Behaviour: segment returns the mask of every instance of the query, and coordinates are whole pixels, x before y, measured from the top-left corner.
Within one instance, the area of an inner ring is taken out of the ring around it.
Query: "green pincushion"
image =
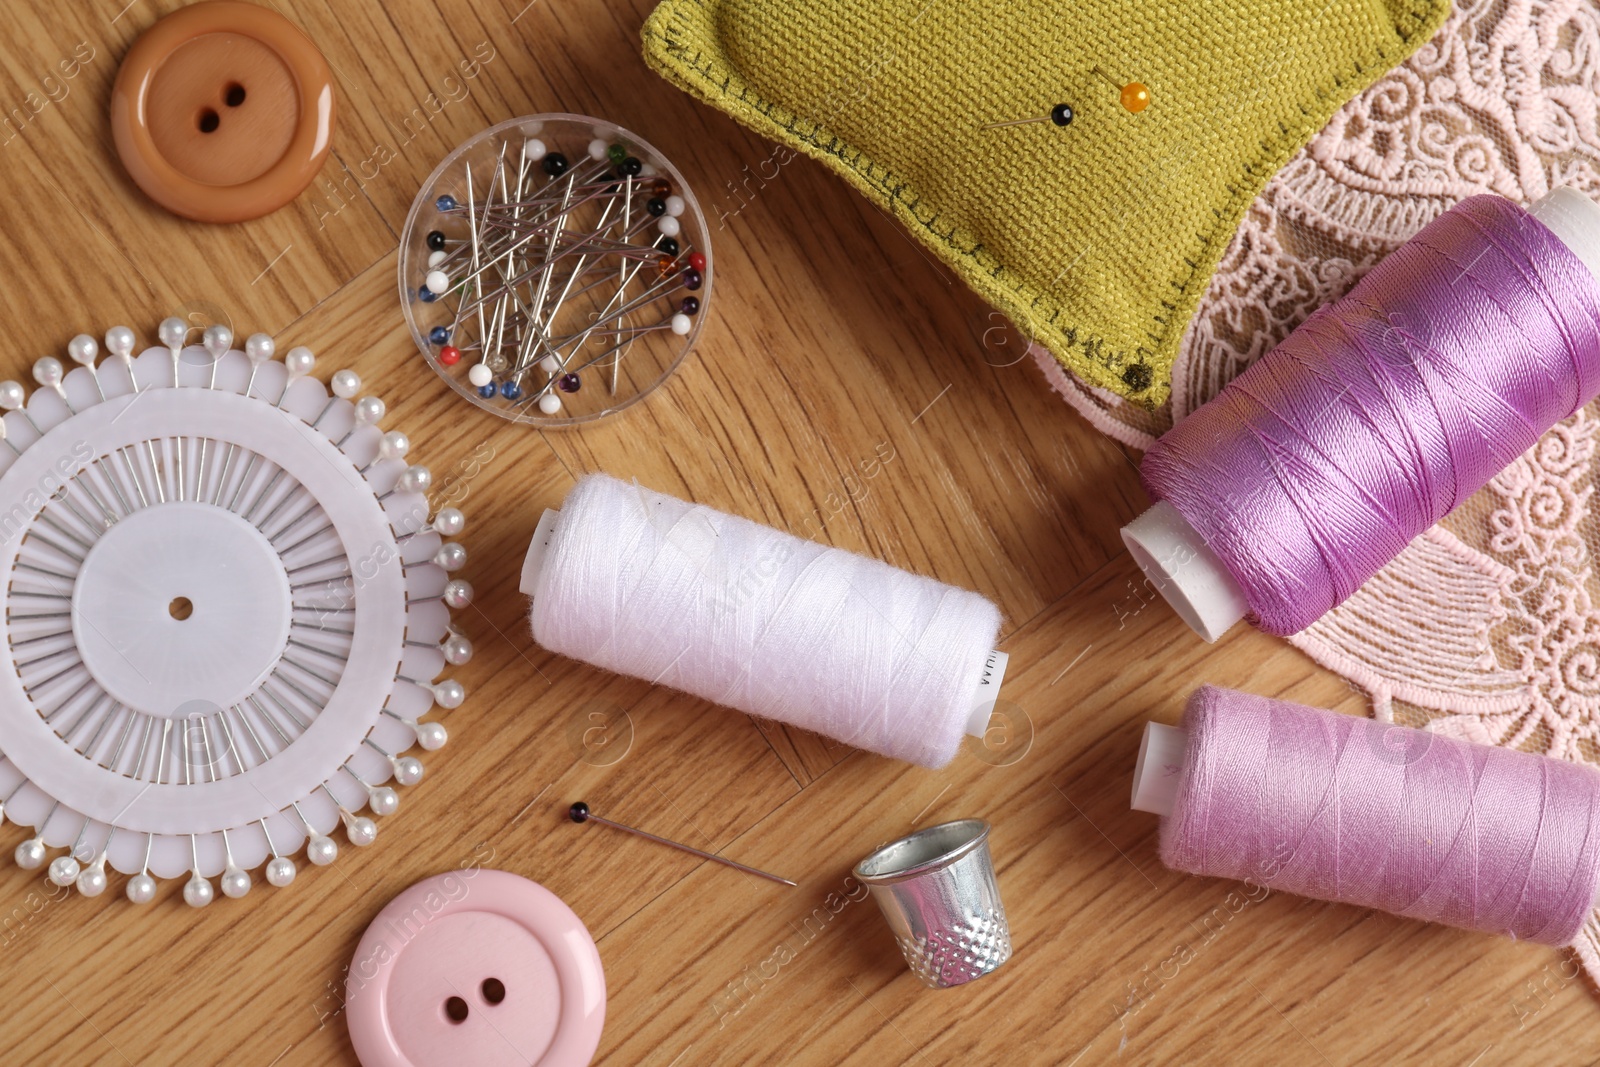
[[[1245,210],[1267,180],[1348,100],[1426,41],[1448,13],[1445,0],[1198,0],[1169,4],[1044,0],[662,0],[644,27],[645,55],[658,72],[763,134],[827,163],[892,214],[974,288],[1084,380],[1149,406],[1164,403],[1180,338]],[[1119,84],[1148,85],[1151,103],[1137,114],[1124,108]],[[1046,118],[1059,102],[1071,105],[1074,121],[1061,127]],[[1038,116],[1046,121],[994,129],[983,124]]]

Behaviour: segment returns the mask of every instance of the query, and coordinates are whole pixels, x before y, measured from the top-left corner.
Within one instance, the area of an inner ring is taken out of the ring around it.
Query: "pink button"
[[[362,1067],[582,1067],[590,1062],[599,1042],[605,1014],[604,976],[598,950],[583,923],[562,900],[537,883],[503,871],[477,870],[442,874],[414,884],[389,903],[366,930],[349,968],[345,1011],[353,1044]]]

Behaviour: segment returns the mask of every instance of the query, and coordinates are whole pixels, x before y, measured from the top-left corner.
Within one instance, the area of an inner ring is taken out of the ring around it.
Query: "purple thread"
[[[1155,443],[1140,466],[1148,495],[1170,501],[1211,548],[1241,587],[1256,623],[1271,634],[1298,633],[1351,594],[1417,536],[1486,483],[1552,426],[1592,400],[1600,389],[1600,287],[1582,261],[1526,210],[1497,196],[1479,195],[1459,203],[1386,258],[1344,298],[1317,311],[1279,346]]]
[[[1184,715],[1188,749],[1172,814],[1161,823],[1161,854],[1167,866],[1194,874],[1239,879],[1296,895],[1338,901],[1414,918],[1554,945],[1570,944],[1588,918],[1600,885],[1600,771],[1581,765],[1208,686],[1194,693]]]

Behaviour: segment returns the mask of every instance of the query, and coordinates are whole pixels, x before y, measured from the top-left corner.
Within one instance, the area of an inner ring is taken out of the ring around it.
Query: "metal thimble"
[[[934,988],[948,988],[969,982],[998,968],[1011,957],[1012,945],[988,847],[989,822],[970,818],[925,828],[880,848],[855,865],[854,876],[868,887],[885,917],[911,970],[923,983]]]

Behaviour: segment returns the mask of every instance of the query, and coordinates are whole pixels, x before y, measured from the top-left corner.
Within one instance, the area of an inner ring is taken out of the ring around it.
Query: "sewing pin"
[[[369,738],[362,738],[362,742],[390,761],[395,781],[402,786],[411,786],[419,783],[426,771],[420,760],[410,756],[397,756],[383,749]]]
[[[158,883],[148,872],[153,843],[153,834],[146,832],[147,844],[140,872],[129,879],[125,891],[128,900],[137,905],[148,904],[154,900],[158,889]]]
[[[56,858],[51,862],[47,870],[47,878],[54,885],[63,888],[73,885],[78,879],[82,867],[77,857],[85,845],[85,839],[91,825],[91,820],[85,818],[75,839],[67,854]]]
[[[575,823],[592,821],[636,835],[724,865],[792,887],[798,885],[794,881],[738,863],[722,856],[700,850],[593,814],[585,802],[580,801],[572,804],[568,811],[569,818]]]
[[[1121,106],[1130,113],[1139,113],[1146,109],[1152,100],[1147,86],[1140,82],[1120,83],[1108,75],[1099,67],[1095,65],[1093,72],[1119,90]]]
[[[173,386],[177,387],[181,384],[179,376],[181,354],[187,335],[188,327],[184,319],[174,316],[163,320],[158,327],[158,338],[168,348],[172,362],[174,377]]]
[[[293,882],[297,871],[293,860],[282,855],[275,846],[265,819],[258,820],[266,838],[273,857],[268,863],[265,870],[266,879],[273,887],[282,888]]]
[[[26,392],[21,383],[14,381],[0,382],[0,409],[7,411],[18,411],[39,436],[43,436],[44,432],[32,418],[26,410]]]
[[[87,368],[103,401],[108,398],[100,384],[94,362],[98,352],[98,346],[93,337],[80,333],[68,342],[68,355],[73,361]]]
[[[142,389],[133,374],[133,349],[136,343],[136,338],[131,328],[124,326],[114,326],[108,330],[105,336],[105,344],[108,352],[123,363],[127,371],[133,393]]]
[[[350,400],[357,395],[361,387],[360,379],[357,373],[348,369],[341,369],[334,374],[330,380],[330,396],[316,418],[310,425],[315,429],[339,399]]]
[[[224,324],[216,323],[205,328],[202,334],[202,345],[212,358],[208,388],[215,389],[218,365],[231,347],[233,340],[233,333],[230,327]]]
[[[1065,103],[1059,103],[1054,105],[1048,115],[1023,119],[995,122],[982,125],[980,129],[992,129],[1024,125],[1049,121],[1060,127],[1065,127],[1071,124],[1075,115],[1071,106]]]
[[[295,346],[289,350],[284,359],[286,371],[285,383],[275,406],[282,409],[288,391],[297,381],[310,373],[315,364],[315,356],[310,348],[303,346]]]
[[[87,864],[83,867],[75,880],[78,891],[83,897],[95,897],[103,893],[108,883],[105,868],[107,862],[109,846],[118,828],[111,826],[106,841],[97,853],[93,854]]]
[[[391,787],[369,783],[348,766],[347,762],[340,767],[367,792],[369,809],[377,816],[389,816],[397,811],[400,801],[399,793]]]
[[[338,846],[333,839],[317,830],[304,815],[297,803],[292,801],[290,806],[305,828],[308,840],[306,847],[307,858],[315,866],[328,866],[336,860],[338,853]]]
[[[48,852],[43,840],[43,830],[60,806],[60,802],[56,801],[45,818],[38,824],[34,835],[18,845],[14,853],[14,859],[18,867],[25,870],[35,870],[44,865]]]
[[[77,411],[68,397],[63,385],[65,370],[60,360],[52,356],[44,356],[36,361],[33,368],[33,377],[40,386],[53,390],[61,399],[71,413],[76,415]]]
[[[634,177],[629,175],[625,177],[623,226],[625,233],[630,229],[632,219],[631,212]],[[626,304],[628,283],[637,271],[629,272],[624,264],[619,267],[619,288],[616,298]],[[611,362],[610,393],[614,396],[617,390],[620,358]],[[619,316],[618,323],[622,322]]]

